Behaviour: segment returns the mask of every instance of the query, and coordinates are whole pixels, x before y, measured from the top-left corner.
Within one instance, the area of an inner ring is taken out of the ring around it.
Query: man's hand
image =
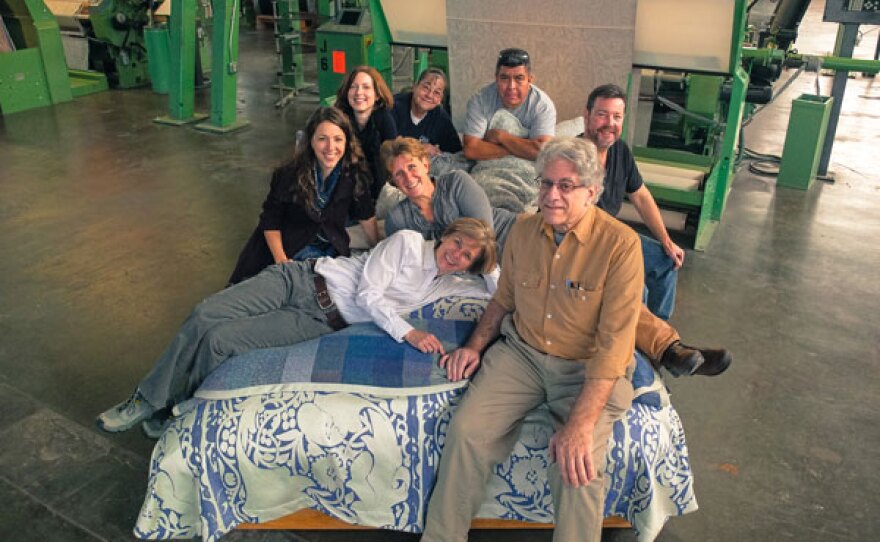
[[[477,369],[480,363],[480,353],[472,348],[462,347],[449,354],[442,356],[440,360],[440,367],[447,369],[447,375],[450,381],[457,381],[471,376]]]
[[[504,146],[503,139],[511,134],[503,130],[497,129],[489,129],[485,135],[484,140],[495,144]]]
[[[582,424],[578,426],[569,422],[553,435],[550,440],[549,447],[551,461],[557,462],[564,483],[568,486],[576,488],[587,485],[597,477],[596,467],[593,463],[591,451],[593,444],[592,427],[587,427]]]
[[[441,342],[432,334],[419,330],[413,329],[404,336],[404,339],[412,346],[424,353],[432,353],[436,352],[442,354],[446,354]]]
[[[683,264],[685,256],[685,252],[675,243],[668,237],[663,244],[664,252],[674,261],[674,267],[676,270],[681,268]]]

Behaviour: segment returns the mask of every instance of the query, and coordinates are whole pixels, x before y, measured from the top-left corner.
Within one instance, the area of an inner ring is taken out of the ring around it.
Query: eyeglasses
[[[583,188],[587,185],[576,183],[569,179],[564,179],[556,182],[544,178],[538,175],[535,180],[541,190],[546,192],[550,190],[555,186],[561,194],[566,195],[579,188]]]
[[[516,67],[522,65],[529,66],[530,62],[529,54],[524,50],[515,48],[503,49],[499,54],[496,65],[496,68],[501,66],[510,67]]]

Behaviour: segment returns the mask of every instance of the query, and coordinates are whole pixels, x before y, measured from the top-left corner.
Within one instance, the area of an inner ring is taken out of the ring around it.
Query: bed
[[[292,346],[259,350],[230,359],[207,378],[192,400],[178,406],[176,419],[158,442],[152,454],[147,494],[133,532],[142,539],[202,538],[205,542],[217,540],[241,524],[263,524],[302,510],[313,510],[349,524],[416,533],[421,531],[448,424],[467,383],[449,383],[433,357],[396,342],[372,324],[356,324],[336,333]],[[641,541],[654,540],[668,518],[697,510],[683,427],[659,375],[639,354],[633,381],[637,397],[625,420],[616,422],[607,453],[605,517],[622,517],[631,523]],[[512,455],[496,469],[478,517],[544,523],[552,522],[552,504],[546,480],[548,431],[547,413],[539,409],[528,417]],[[465,341],[486,304],[484,300],[447,297],[409,315],[411,324],[439,336],[447,350]]]

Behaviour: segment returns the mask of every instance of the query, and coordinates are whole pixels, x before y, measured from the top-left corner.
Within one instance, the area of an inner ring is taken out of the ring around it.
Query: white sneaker
[[[96,420],[97,426],[101,429],[108,432],[121,432],[126,431],[141,422],[151,417],[158,409],[148,403],[139,390],[136,390],[133,395],[123,402],[109,409],[98,416]]]

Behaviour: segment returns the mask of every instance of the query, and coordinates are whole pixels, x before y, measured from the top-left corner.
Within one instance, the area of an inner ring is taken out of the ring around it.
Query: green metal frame
[[[68,71],[70,82],[70,88],[74,98],[108,90],[109,86],[106,75],[100,72],[69,69]]]
[[[276,29],[276,38],[280,60],[280,83],[287,89],[300,89],[306,86],[303,67],[301,21],[298,0],[275,0]]]
[[[215,0],[213,4],[214,8],[213,17],[211,105],[210,119],[197,125],[196,129],[216,133],[226,133],[239,130],[251,124],[245,119],[241,119],[236,117],[238,59],[239,5],[238,0]]]
[[[656,200],[666,205],[699,212],[694,248],[700,252],[706,249],[721,219],[735,172],[735,163],[742,117],[745,106],[745,98],[748,85],[748,76],[744,69],[738,66],[733,76],[732,92],[726,115],[725,128],[719,154],[712,156],[693,154],[674,150],[662,149],[636,148],[633,153],[642,162],[649,162],[691,169],[708,174],[700,190],[683,190],[652,184],[648,178],[645,183]]]
[[[316,35],[318,74],[318,88],[322,105],[332,105],[335,101],[338,87],[354,66],[365,64],[374,67],[390,85],[392,78],[391,34],[379,0],[370,0],[366,8],[359,7],[365,11],[358,27],[338,24],[334,21],[330,21],[317,28]],[[336,58],[345,60],[344,70],[336,71]]]
[[[20,32],[18,45],[27,47],[0,55],[0,100],[5,114],[73,100],[73,98],[57,20],[41,0],[0,0],[7,8],[7,13],[14,14],[19,27],[9,24],[11,35],[16,27]]]
[[[706,116],[725,118],[723,133],[718,151],[713,153],[713,144],[706,150],[707,156],[666,149],[635,148],[634,153],[638,160],[694,169],[707,173],[701,189],[693,191],[671,188],[651,183],[650,179],[646,179],[646,184],[656,200],[662,204],[687,211],[698,213],[697,227],[694,248],[700,252],[706,249],[721,219],[735,172],[735,163],[749,77],[741,65],[747,18],[745,0],[736,0],[731,48],[731,69],[729,75],[732,81],[731,96],[725,110],[719,99],[721,77],[690,75],[687,110]],[[686,119],[685,124],[695,129],[697,125]]]
[[[89,19],[94,35],[94,42],[100,46],[103,53],[97,56],[98,62],[105,73],[113,74],[114,85],[124,89],[140,87],[149,83],[149,69],[142,27],[148,23],[147,5],[123,0],[104,0],[89,8]],[[122,28],[118,27],[120,17],[126,21]]]
[[[195,16],[196,10],[195,1],[189,0],[172,2],[169,24],[170,49],[171,53],[170,62],[169,93],[169,115],[156,118],[154,122],[176,126],[195,122],[204,119],[208,115],[194,114],[195,41]]]
[[[373,38],[372,42],[368,47],[368,63],[379,71],[386,82],[390,86],[393,80],[393,63],[391,45],[392,39],[389,26],[383,10],[382,5],[380,0],[370,0],[369,5],[370,14],[372,19],[372,32]]]
[[[695,249],[701,251],[707,247],[724,211],[733,178],[735,174],[735,164],[742,118],[749,79],[748,75],[742,67],[737,65],[733,78],[732,90],[726,120],[726,128],[722,142],[721,152],[704,186],[704,195],[700,213],[695,244]]]

